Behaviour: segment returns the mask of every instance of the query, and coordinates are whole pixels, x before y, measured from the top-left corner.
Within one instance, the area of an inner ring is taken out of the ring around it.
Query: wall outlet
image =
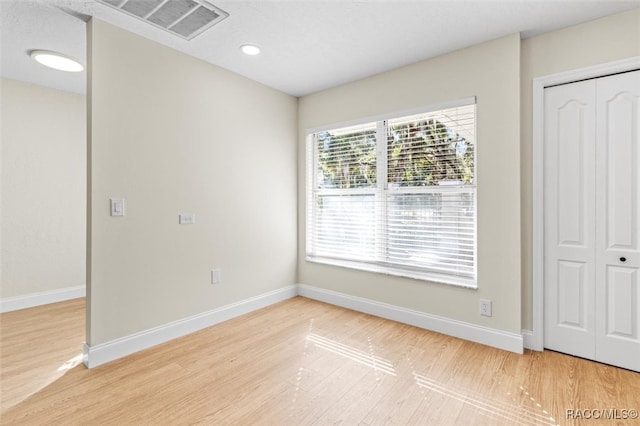
[[[190,224],[195,224],[195,214],[191,213],[181,213],[183,214],[179,214],[179,224],[183,225]]]
[[[221,283],[221,269],[212,269],[211,272],[211,283],[212,285]]]
[[[479,311],[480,315],[485,316],[492,316],[492,304],[491,300],[481,299],[480,298],[479,305]]]

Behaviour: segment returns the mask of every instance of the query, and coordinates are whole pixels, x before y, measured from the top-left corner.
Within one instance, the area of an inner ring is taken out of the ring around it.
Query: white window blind
[[[309,133],[307,144],[307,260],[373,271],[472,287],[476,287],[476,188],[475,165],[475,100],[468,100],[455,106],[429,112]]]

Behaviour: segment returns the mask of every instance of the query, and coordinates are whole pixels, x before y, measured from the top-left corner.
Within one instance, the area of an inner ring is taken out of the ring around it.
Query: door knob
[[[626,260],[626,257],[621,257],[619,258],[620,262],[624,263],[625,261],[626,263],[627,258]]]

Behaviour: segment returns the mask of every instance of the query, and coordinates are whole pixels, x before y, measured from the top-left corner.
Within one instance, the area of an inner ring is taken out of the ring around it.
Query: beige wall
[[[520,332],[521,271],[520,240],[520,97],[520,37],[516,34],[301,98],[299,102],[299,153],[298,157],[299,201],[299,243],[298,260],[299,282],[445,317],[512,332]],[[304,137],[306,129],[463,98],[477,95],[478,257],[478,289],[474,290],[311,263],[305,260],[305,172]],[[493,318],[481,317],[478,313],[479,298],[493,299]]]
[[[92,346],[293,284],[296,277],[296,153],[297,99],[97,20],[88,24],[91,169],[89,280],[89,327],[87,342]],[[109,197],[126,198],[126,217],[109,217]],[[178,225],[178,213],[196,213],[196,225]],[[210,268],[222,268],[222,284],[210,285]]]
[[[95,20],[91,25],[90,135],[93,147],[89,265],[90,295],[88,341],[91,346],[297,282],[303,283],[512,332],[532,328],[532,247],[531,80],[536,77],[640,55],[640,9],[523,40],[513,35],[301,98],[296,119],[296,99]],[[478,96],[479,289],[472,290],[309,263],[305,259],[304,131],[310,128],[467,97]],[[0,298],[10,297],[83,284],[85,170],[84,97],[3,79],[2,88],[2,266]],[[127,217],[108,217],[108,199],[115,196],[127,198]],[[477,315],[478,298],[493,299],[494,317],[486,318]],[[179,212],[196,213],[197,225],[177,226]],[[223,269],[223,284],[209,285],[209,270],[215,266]],[[296,265],[296,219],[299,242]]]
[[[522,186],[521,190],[522,202],[522,323],[523,329],[531,330],[532,326],[532,150],[532,79],[560,72],[572,70],[640,55],[640,8],[630,11],[523,40],[521,52],[521,174]]]
[[[1,79],[1,117],[2,163],[1,198],[2,248],[0,298],[24,296],[34,293],[84,285],[85,281],[85,185],[86,167],[85,96],[74,94],[7,79]]]

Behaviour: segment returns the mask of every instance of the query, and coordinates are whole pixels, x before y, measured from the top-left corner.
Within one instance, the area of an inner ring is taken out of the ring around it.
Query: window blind
[[[374,271],[473,287],[476,282],[476,184],[475,161],[475,101],[451,107],[423,113],[310,133],[307,144],[307,260],[322,262]]]

